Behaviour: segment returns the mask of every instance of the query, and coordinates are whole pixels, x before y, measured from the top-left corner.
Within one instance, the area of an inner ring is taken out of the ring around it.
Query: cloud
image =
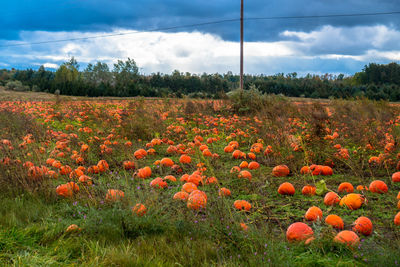
[[[83,1],[69,0],[64,1],[44,0],[39,1],[25,0],[18,1],[3,1],[0,19],[0,39],[14,40],[21,31],[49,31],[53,32],[72,31],[89,32],[110,31],[114,28],[134,28],[141,31],[145,31],[150,29],[232,18],[239,18],[240,10],[240,1],[223,0],[209,1],[193,0],[189,1],[173,0],[87,0]],[[307,16],[312,15],[365,13],[378,12],[399,11],[398,0],[382,0],[378,2],[374,0],[329,0],[283,0],[279,1],[245,0],[245,17]],[[381,15],[376,16],[300,19],[285,19],[250,21],[245,22],[246,40],[254,42],[259,41],[275,41],[280,39],[279,34],[285,30],[310,32],[324,25],[331,25],[335,27],[346,27],[384,25],[400,25],[400,15]],[[196,31],[218,35],[224,40],[233,41],[239,41],[239,22],[226,23],[192,28]]]
[[[0,48],[0,63],[23,67],[33,62],[39,62],[50,68],[55,68],[63,62],[74,56],[83,68],[89,63],[100,61],[107,63],[111,67],[119,59],[133,58],[137,63],[142,73],[150,74],[155,72],[170,73],[176,69],[184,72],[201,73],[225,73],[230,70],[234,73],[239,73],[239,42],[225,40],[219,36],[212,34],[195,31],[170,33],[158,32],[137,32],[130,35],[56,43],[18,47]],[[363,66],[370,62],[385,63],[400,60],[400,50],[397,46],[400,40],[400,32],[393,27],[382,25],[346,27],[336,27],[327,25],[312,31],[284,31],[279,34],[281,40],[249,42],[245,42],[245,72],[255,74],[269,74],[295,72],[302,74],[311,73],[340,73],[351,74],[361,70]],[[71,32],[21,31],[18,42],[35,42],[45,40],[52,40],[89,37],[95,35],[110,34],[133,31],[128,29],[115,28],[110,32],[99,32],[95,33],[75,31]],[[16,41],[2,41],[0,45],[13,43]]]
[[[392,27],[382,25],[370,26],[342,27],[335,27],[328,25],[320,28],[320,29],[309,32],[304,32],[284,31],[280,36],[291,38],[296,41],[293,43],[304,53],[310,55],[336,54],[343,55],[351,55],[355,56],[364,54],[369,50],[373,49],[380,50],[391,50],[398,49],[398,44],[400,41],[400,35],[398,31]]]
[[[58,69],[59,67],[59,65],[54,63],[45,63],[42,65],[46,68],[53,69]]]

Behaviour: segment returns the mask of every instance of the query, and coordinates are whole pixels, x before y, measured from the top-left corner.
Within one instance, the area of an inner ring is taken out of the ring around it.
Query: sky
[[[135,60],[142,74],[169,73],[175,70],[194,73],[214,73],[239,72],[239,55],[240,23],[236,21],[170,30],[156,30],[164,28],[222,20],[236,19],[240,18],[240,0],[189,1],[167,0],[17,0],[3,2],[0,12],[0,68],[35,69],[42,65],[49,69],[56,69],[73,55],[83,70],[88,63],[106,62],[112,70],[113,65],[118,59],[125,60],[129,57]],[[359,71],[370,62],[384,64],[400,61],[400,14],[320,18],[303,18],[256,20],[244,20],[244,73],[265,75],[296,72],[300,75],[330,73],[351,75]],[[244,0],[244,18],[303,16],[342,14],[358,14],[400,11],[400,2],[396,0],[269,0]],[[93,38],[52,43],[47,41],[72,39],[97,36],[101,35],[114,35],[106,38]],[[48,42],[41,44],[30,44],[36,42]],[[31,45],[13,46],[26,43]]]

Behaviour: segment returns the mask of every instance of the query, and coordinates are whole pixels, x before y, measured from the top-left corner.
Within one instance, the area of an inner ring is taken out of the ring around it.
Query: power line
[[[5,45],[1,45],[0,48],[16,47],[23,46],[36,45],[54,43],[64,42],[71,41],[77,41],[93,39],[110,37],[137,34],[145,32],[165,31],[186,28],[218,24],[232,22],[240,21],[240,18],[234,18],[230,19],[218,20],[200,23],[183,25],[151,29],[140,31],[134,31],[118,33],[99,35],[92,36],[86,37],[73,38],[54,40],[42,41],[38,42],[24,43]],[[400,11],[393,11],[391,12],[386,12],[364,13],[342,14],[319,15],[297,16],[281,16],[259,17],[252,17],[244,18],[245,21],[268,20],[291,19],[306,19],[323,18],[346,17],[374,16],[385,15],[396,15],[400,14]]]
[[[265,17],[259,17],[245,18],[245,20],[264,20],[285,19],[303,19],[318,18],[322,18],[343,17],[351,17],[370,16],[389,15],[393,15],[400,14],[400,11],[395,11],[391,12],[383,12],[367,13],[363,13],[343,14],[339,14],[323,15],[319,15],[299,16],[285,16]]]
[[[41,44],[54,43],[70,41],[74,41],[91,39],[108,37],[119,36],[137,34],[145,32],[164,31],[176,29],[192,27],[210,25],[236,21],[241,20],[239,19],[227,19],[225,20],[220,20],[201,23],[184,25],[168,27],[152,29],[147,30],[143,31],[134,31],[118,33],[109,34],[93,36],[86,37],[74,38],[55,40],[44,41],[38,42],[26,43],[7,45],[0,46],[0,48],[9,47],[25,46],[30,45],[36,45]]]

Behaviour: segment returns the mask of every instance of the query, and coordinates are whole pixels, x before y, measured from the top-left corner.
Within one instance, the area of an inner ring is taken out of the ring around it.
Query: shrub
[[[7,81],[6,87],[5,85],[6,90],[17,91],[29,91],[29,86],[25,86],[19,81],[9,81],[8,83]]]
[[[258,113],[261,111],[265,111],[265,108],[269,107],[268,108],[283,104],[283,103],[287,104],[288,102],[287,98],[282,95],[264,94],[257,89],[255,85],[251,85],[249,90],[242,90],[238,89],[228,92],[227,95],[231,102],[232,108],[234,112],[241,114],[253,114]]]

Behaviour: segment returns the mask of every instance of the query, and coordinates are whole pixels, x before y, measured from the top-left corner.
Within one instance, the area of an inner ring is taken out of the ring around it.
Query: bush
[[[249,90],[242,90],[238,89],[227,93],[228,98],[230,99],[233,111],[239,114],[255,114],[265,110],[266,107],[270,107],[283,102],[287,103],[288,102],[287,98],[282,95],[264,94],[257,89],[254,85],[251,85]]]
[[[29,86],[25,86],[19,81],[10,81],[5,85],[6,90],[17,91],[29,91]]]

